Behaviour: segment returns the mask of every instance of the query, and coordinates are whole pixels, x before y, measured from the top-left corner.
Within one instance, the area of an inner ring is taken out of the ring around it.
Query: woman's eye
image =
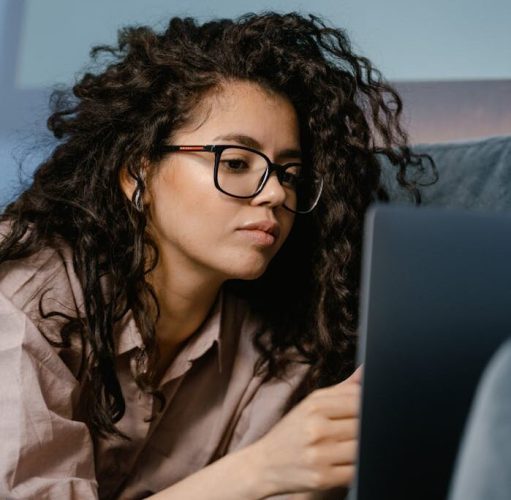
[[[293,187],[297,185],[298,181],[298,177],[296,174],[289,172],[285,172],[283,176],[283,182]]]
[[[283,177],[283,182],[288,185],[292,187],[296,187],[300,181],[301,177],[301,171],[302,169],[300,165],[292,165],[284,171]]]
[[[248,169],[249,166],[247,162],[241,159],[230,159],[226,160],[222,160],[221,162],[222,166],[230,170],[243,170]]]

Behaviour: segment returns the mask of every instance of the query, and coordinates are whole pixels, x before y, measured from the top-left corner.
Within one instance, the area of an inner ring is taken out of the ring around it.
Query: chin
[[[230,276],[231,274],[231,279],[250,280],[254,280],[262,276],[266,270],[268,265],[268,261],[263,263],[256,263],[248,264],[237,270],[231,268]]]
[[[262,276],[266,270],[274,255],[269,252],[261,252],[260,249],[247,249],[245,248],[241,251],[227,253],[222,256],[222,261],[228,265],[223,267],[223,272],[229,279],[254,280]]]
[[[253,273],[247,273],[239,276],[237,279],[246,280],[253,280],[257,279],[263,275],[265,271],[265,269],[257,273],[251,272]]]

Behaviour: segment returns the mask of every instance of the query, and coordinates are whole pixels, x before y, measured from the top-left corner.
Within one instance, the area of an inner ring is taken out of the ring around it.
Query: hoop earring
[[[138,177],[137,178],[137,186],[132,196],[132,201],[135,208],[138,212],[142,213],[144,209],[143,204],[142,196],[145,189],[145,186],[142,180]]]

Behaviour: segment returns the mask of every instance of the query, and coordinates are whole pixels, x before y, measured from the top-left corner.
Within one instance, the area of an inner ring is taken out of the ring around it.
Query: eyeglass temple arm
[[[215,152],[215,145],[162,145],[159,149],[163,152],[169,152],[202,151]]]

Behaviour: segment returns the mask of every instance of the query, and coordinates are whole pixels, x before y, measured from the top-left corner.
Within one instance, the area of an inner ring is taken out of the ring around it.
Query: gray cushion
[[[431,186],[420,188],[424,205],[428,205],[498,211],[511,210],[511,136],[500,136],[464,142],[429,144],[424,144],[413,146],[413,151],[419,153],[427,153],[431,155],[437,165],[439,176],[437,183]],[[396,167],[392,166],[387,160],[382,161],[384,183],[388,189],[392,201],[409,202],[411,198],[404,190],[400,189],[395,178]]]

